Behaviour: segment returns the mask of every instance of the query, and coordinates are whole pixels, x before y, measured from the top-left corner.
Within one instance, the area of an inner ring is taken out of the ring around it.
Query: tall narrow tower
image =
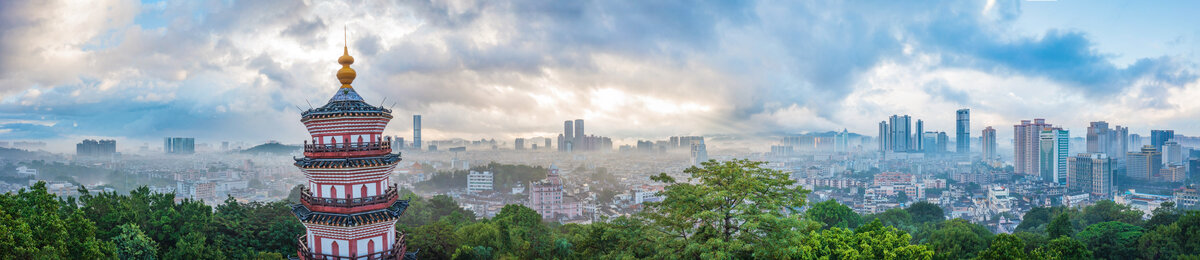
[[[422,144],[421,129],[421,115],[413,115],[413,131],[414,141],[413,145],[415,150],[419,151],[423,148]]]
[[[301,204],[292,205],[292,210],[306,228],[306,233],[298,238],[297,254],[300,259],[395,259],[416,258],[415,253],[407,253],[405,234],[396,232],[395,223],[409,205],[409,200],[398,200],[397,187],[389,183],[389,174],[401,159],[399,154],[391,153],[391,138],[385,138],[382,133],[387,124],[393,117],[389,109],[366,104],[351,85],[357,73],[349,67],[354,61],[346,49],[338,61],[343,66],[336,74],[341,86],[327,104],[301,113],[301,120],[311,135],[311,140],[305,141],[303,158],[296,159],[295,165],[305,174],[307,181],[302,189]]]
[[[969,109],[960,109],[956,111],[956,152],[965,155],[970,153],[970,144],[971,143],[969,131],[970,131]]]

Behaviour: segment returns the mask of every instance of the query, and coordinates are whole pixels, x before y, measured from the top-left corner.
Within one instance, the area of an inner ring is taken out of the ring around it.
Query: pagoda
[[[298,238],[297,254],[300,259],[416,259],[415,252],[407,252],[405,235],[396,231],[395,224],[409,205],[409,200],[399,200],[396,186],[388,181],[390,174],[401,159],[399,153],[393,154],[390,145],[391,139],[383,136],[384,129],[392,117],[391,110],[367,104],[351,85],[357,74],[350,66],[355,60],[348,52],[348,47],[344,47],[344,54],[337,60],[342,66],[336,74],[341,86],[326,105],[301,112],[301,120],[312,137],[304,143],[304,157],[295,159],[295,164],[304,174],[307,181],[302,188],[300,203],[292,206],[292,210],[306,228],[306,233]]]

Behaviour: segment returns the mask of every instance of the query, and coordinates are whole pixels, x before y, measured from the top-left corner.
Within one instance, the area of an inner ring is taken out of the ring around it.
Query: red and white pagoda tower
[[[395,224],[408,206],[408,200],[398,200],[397,187],[388,182],[390,173],[401,159],[399,154],[393,154],[390,146],[391,140],[382,134],[392,115],[389,109],[369,105],[359,96],[351,85],[356,76],[355,71],[349,67],[354,61],[345,47],[343,55],[337,61],[343,66],[336,74],[341,86],[327,104],[301,113],[301,120],[311,134],[311,140],[305,141],[303,158],[296,159],[295,165],[302,170],[308,180],[301,194],[301,202],[291,208],[306,228],[306,234],[299,237],[297,254],[300,259],[398,259],[415,258],[415,253],[407,252],[405,235],[396,231]]]

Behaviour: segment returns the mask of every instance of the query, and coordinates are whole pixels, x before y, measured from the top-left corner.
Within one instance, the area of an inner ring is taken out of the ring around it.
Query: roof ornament
[[[338,63],[342,65],[342,68],[337,71],[336,76],[341,84],[341,89],[350,89],[352,88],[351,84],[356,76],[356,72],[349,66],[354,63],[354,58],[348,54],[348,34],[344,26],[344,54],[338,59]],[[343,90],[343,92],[348,92],[350,91]]]

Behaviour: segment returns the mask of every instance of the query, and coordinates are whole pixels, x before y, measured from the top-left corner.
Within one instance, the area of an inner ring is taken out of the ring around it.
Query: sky
[[[343,45],[347,43],[358,75],[353,86],[370,103],[391,107],[395,116],[385,134],[411,137],[411,114],[423,114],[424,140],[557,136],[564,120],[586,119],[588,133],[613,137],[621,143],[683,135],[804,133],[845,129],[875,136],[878,122],[893,114],[907,114],[925,121],[927,130],[953,132],[955,109],[970,108],[973,136],[986,126],[996,127],[1000,141],[1012,138],[1011,126],[1023,119],[1043,118],[1081,137],[1088,122],[1104,120],[1144,135],[1151,129],[1173,129],[1184,135],[1200,135],[1200,41],[1199,1],[621,1],[270,1],[0,0],[0,140],[41,140],[64,148],[85,138],[117,139],[125,150],[169,136],[196,137],[198,143],[227,141],[300,143],[307,136],[297,110],[325,104],[339,86],[334,76]]]

